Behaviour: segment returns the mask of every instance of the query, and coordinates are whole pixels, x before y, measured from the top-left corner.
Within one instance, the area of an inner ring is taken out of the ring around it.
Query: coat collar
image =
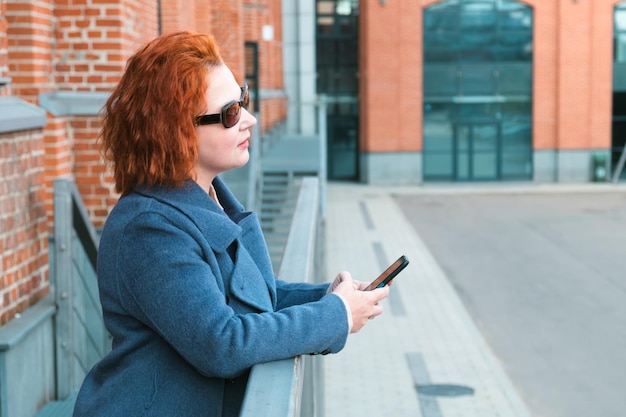
[[[160,202],[173,207],[185,214],[188,218],[196,224],[206,238],[211,242],[211,246],[216,250],[222,252],[241,234],[241,228],[236,222],[248,214],[222,180],[218,176],[212,182],[223,209],[193,180],[189,180],[181,187],[174,188],[165,186],[140,187],[135,189],[136,193],[156,199]],[[233,221],[225,221],[224,217],[229,217]],[[219,233],[214,232],[219,229]]]

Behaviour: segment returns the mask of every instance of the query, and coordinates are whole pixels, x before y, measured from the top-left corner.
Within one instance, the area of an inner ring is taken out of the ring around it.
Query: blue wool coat
[[[238,416],[249,369],[253,364],[292,357],[301,354],[338,352],[345,344],[348,333],[347,313],[342,301],[335,295],[325,293],[329,285],[291,284],[275,280],[265,242],[256,214],[244,210],[221,180],[216,177],[214,185],[224,211],[193,180],[176,189],[158,187],[138,190],[121,198],[107,219],[100,242],[98,261],[98,282],[105,324],[113,339],[113,348],[87,375],[80,390],[74,412],[74,417],[157,416]]]

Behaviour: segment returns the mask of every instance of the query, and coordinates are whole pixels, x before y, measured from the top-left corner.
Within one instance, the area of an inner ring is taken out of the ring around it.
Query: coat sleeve
[[[329,283],[319,284],[297,283],[290,283],[280,280],[276,280],[277,306],[277,311],[287,307],[306,303],[318,301],[327,294],[326,292],[330,284]]]
[[[114,285],[112,292],[130,316],[171,345],[180,355],[203,375],[225,378],[237,376],[254,364],[293,357],[300,354],[338,352],[346,344],[348,326],[345,307],[339,297],[323,295],[320,286],[294,286],[281,284],[281,310],[238,315],[226,302],[221,279],[213,272],[219,270],[214,257],[208,261],[199,240],[203,238],[182,221],[157,213],[143,213],[134,218],[126,227],[122,237],[114,249],[114,260],[104,261],[102,279],[111,281]]]

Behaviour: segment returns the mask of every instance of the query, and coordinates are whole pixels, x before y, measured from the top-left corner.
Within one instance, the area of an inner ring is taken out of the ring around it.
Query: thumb
[[[336,277],[333,281],[331,285],[328,287],[327,292],[328,293],[334,292],[338,285],[342,283],[343,281],[348,280],[352,280],[352,278],[350,272],[346,271],[341,271]]]

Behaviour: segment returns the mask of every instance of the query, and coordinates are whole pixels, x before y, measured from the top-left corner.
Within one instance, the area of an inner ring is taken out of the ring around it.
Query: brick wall
[[[52,56],[55,89],[63,91],[94,92],[110,92],[119,80],[127,60],[137,47],[157,35],[157,9],[155,1],[139,0],[101,0],[88,5],[83,0],[55,1],[54,14],[56,21],[54,36],[56,41]],[[110,175],[106,172],[95,143],[100,128],[99,117],[72,116],[61,118],[51,118],[51,122],[46,128],[46,158],[52,163],[46,165],[47,201],[51,202],[51,184],[55,177],[65,175],[73,176],[93,222],[96,227],[101,227],[117,196],[114,192]],[[56,164],[57,161],[69,161],[69,164]]]
[[[422,115],[422,58],[422,35],[421,31],[422,7],[417,7],[416,2],[389,1],[383,6],[379,0],[365,0],[360,2],[359,40],[360,78],[360,123],[359,134],[361,150],[365,152],[408,151],[417,151],[421,149],[421,137]]]
[[[8,76],[8,45],[7,28],[8,26],[6,18],[6,4],[5,0],[0,0],[0,78]],[[0,96],[7,95],[9,92],[8,87],[4,87],[0,86]]]
[[[65,91],[110,91],[116,84],[125,65],[126,60],[138,45],[156,35],[156,10],[152,2],[140,1],[105,1],[96,2],[97,6],[86,6],[83,1],[72,1],[58,2],[53,12],[56,18],[55,43],[53,58],[55,88]]]
[[[45,202],[44,163],[44,146],[42,129],[0,135],[0,171],[2,178],[0,189],[0,326],[16,315],[49,293],[48,274],[48,235]],[[51,11],[48,2],[12,2],[0,1],[0,76],[12,78],[12,84],[0,90],[1,95],[15,94],[30,102],[36,102],[39,89],[45,89],[50,87]]]
[[[262,90],[273,90],[282,91],[284,87],[282,70],[283,66],[282,19],[282,9],[280,0],[247,1],[244,6],[244,40],[258,43],[259,65],[259,85]],[[260,112],[264,117],[259,122],[261,132],[265,132],[271,129],[278,123],[286,118],[287,113],[286,98],[270,98],[262,101]],[[271,28],[273,34],[272,38],[264,39],[263,34],[264,27]]]
[[[268,89],[282,89],[282,58],[280,0],[263,0],[257,1],[161,0],[161,20],[159,21],[157,0],[35,0],[0,0],[0,77],[12,77],[12,84],[0,89],[0,95],[11,94],[37,105],[40,94],[56,91],[89,92],[110,92],[119,79],[127,60],[137,47],[158,35],[160,23],[162,33],[180,30],[192,30],[214,34],[227,63],[238,79],[244,80],[244,42],[248,40],[259,41],[260,47],[262,86]],[[48,237],[52,230],[52,185],[55,177],[73,176],[95,226],[100,228],[118,197],[113,191],[112,179],[103,164],[95,142],[100,128],[99,116],[49,114],[45,128],[0,135],[0,326],[49,293]],[[286,117],[285,100],[276,98],[262,102],[263,118],[260,124],[264,130]],[[274,26],[274,41],[261,41],[261,27],[267,24]]]
[[[14,1],[6,3],[6,11],[8,46],[9,75],[12,79],[11,87],[13,94],[32,103],[36,103],[40,92],[49,91],[53,88],[52,79],[51,54],[53,43],[53,36],[52,32],[53,24],[52,5],[50,1]]]
[[[36,302],[48,293],[48,269],[46,212],[43,201],[43,185],[42,170],[44,154],[41,130],[0,135],[0,166],[2,178],[0,185],[0,325],[5,323],[14,316]]]

